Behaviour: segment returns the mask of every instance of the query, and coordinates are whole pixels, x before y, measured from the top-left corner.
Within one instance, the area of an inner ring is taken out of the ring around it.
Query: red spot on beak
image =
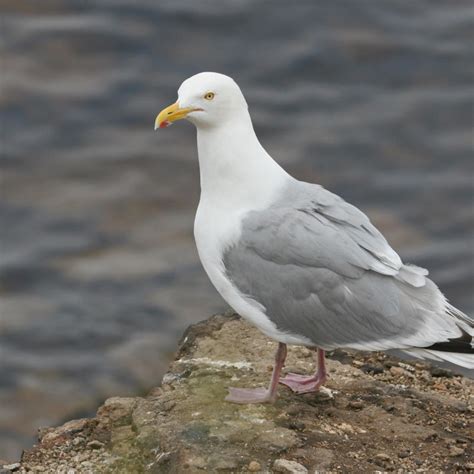
[[[164,120],[166,121],[161,122],[159,126],[160,130],[162,128],[165,128],[171,125],[171,122]]]

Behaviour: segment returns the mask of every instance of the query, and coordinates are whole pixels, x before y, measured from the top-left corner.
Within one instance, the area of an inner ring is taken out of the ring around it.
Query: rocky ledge
[[[21,462],[4,467],[2,472],[101,473],[124,473],[275,472],[298,473],[329,471],[338,472],[412,471],[421,472],[445,471],[450,472],[474,470],[472,451],[472,418],[473,382],[465,377],[418,362],[404,362],[382,353],[365,354],[336,351],[329,355],[329,389],[316,394],[296,395],[284,386],[280,386],[280,397],[274,405],[236,405],[224,401],[227,386],[255,386],[268,384],[275,345],[235,314],[215,316],[190,328],[181,342],[177,355],[161,385],[144,398],[111,398],[100,407],[95,418],[74,420],[58,428],[40,429],[38,444],[23,454]],[[314,369],[312,354],[306,348],[290,347],[286,370],[308,373]]]

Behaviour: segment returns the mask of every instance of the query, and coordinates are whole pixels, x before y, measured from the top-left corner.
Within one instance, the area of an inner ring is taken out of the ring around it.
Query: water
[[[34,440],[35,428],[90,414],[107,396],[143,393],[158,383],[182,329],[224,306],[201,270],[192,239],[192,225],[199,189],[194,130],[185,123],[155,134],[152,130],[156,113],[174,100],[180,82],[198,71],[213,70],[233,75],[246,94],[259,136],[271,154],[297,177],[324,185],[366,210],[405,259],[426,267],[454,304],[466,311],[473,311],[473,187],[472,182],[473,68],[472,27],[474,15],[471,1],[354,1],[321,2],[150,0],[57,0],[20,2],[2,1],[1,126],[2,146],[0,372],[0,458],[13,459]]]

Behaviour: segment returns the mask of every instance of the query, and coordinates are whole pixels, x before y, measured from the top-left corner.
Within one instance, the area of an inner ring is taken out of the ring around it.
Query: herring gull
[[[279,382],[298,393],[316,392],[326,380],[325,351],[341,347],[369,351],[399,349],[417,357],[448,361],[470,369],[474,368],[473,319],[449,304],[437,286],[427,277],[428,271],[417,266],[404,263],[363,212],[319,185],[298,181],[281,168],[263,148],[255,134],[245,98],[237,84],[229,77],[218,73],[204,72],[186,79],[179,88],[177,101],[159,113],[154,128],[164,128],[177,120],[186,118],[196,126],[200,173],[201,195],[194,226],[196,245],[203,266],[216,289],[233,309],[279,343],[269,388],[231,388],[227,400],[238,403],[274,402]],[[303,345],[315,350],[318,370],[311,376],[289,374],[280,379],[288,344]]]

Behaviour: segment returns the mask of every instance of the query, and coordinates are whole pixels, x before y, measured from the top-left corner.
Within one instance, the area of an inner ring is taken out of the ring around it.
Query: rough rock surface
[[[260,386],[268,383],[275,345],[251,326],[233,314],[215,316],[190,328],[182,340],[177,355],[161,385],[144,398],[111,398],[100,407],[95,418],[71,421],[60,427],[40,430],[38,444],[24,453],[20,464],[4,467],[0,472],[109,473],[280,472],[296,473],[322,471],[350,472],[405,471],[427,472],[437,470],[452,472],[474,470],[472,451],[472,418],[473,384],[471,380],[419,362],[407,363],[383,354],[349,354],[340,350],[330,354],[328,387],[332,393],[297,395],[280,385],[280,397],[274,405],[235,405],[224,401],[227,386]],[[304,373],[314,370],[312,353],[305,348],[290,347],[286,370]]]

